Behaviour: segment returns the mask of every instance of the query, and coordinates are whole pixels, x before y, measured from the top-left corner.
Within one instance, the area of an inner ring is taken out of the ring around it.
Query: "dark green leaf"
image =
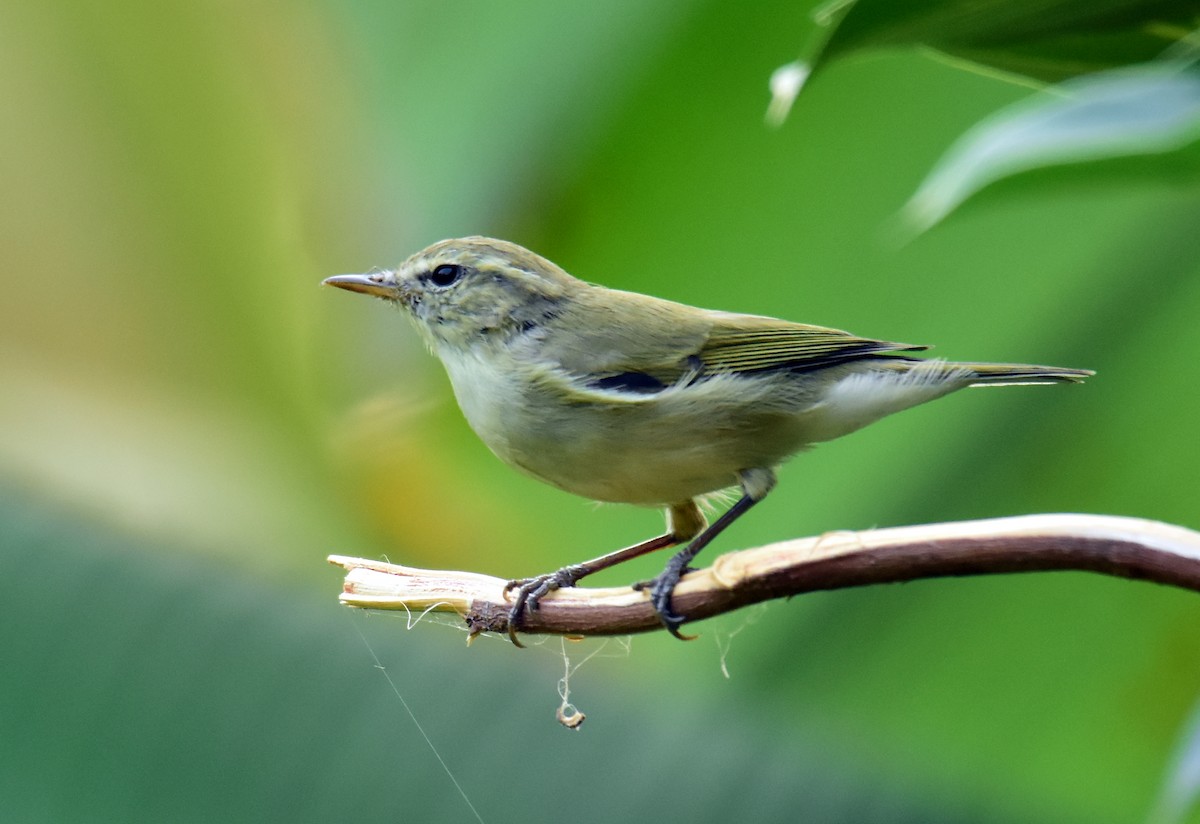
[[[784,115],[799,88],[793,79],[819,72],[834,59],[872,49],[919,46],[978,71],[1003,73],[1042,82],[1053,82],[1114,67],[1151,61],[1191,34],[1200,22],[1200,3],[1195,0],[931,0],[917,3],[892,3],[879,0],[834,0],[813,13],[819,29],[797,61],[777,73],[772,83],[774,100],[768,118],[778,123]]]

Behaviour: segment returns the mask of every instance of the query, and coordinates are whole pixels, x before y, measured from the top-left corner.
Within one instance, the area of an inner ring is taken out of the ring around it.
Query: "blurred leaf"
[[[1148,824],[1176,824],[1184,820],[1188,813],[1194,809],[1200,796],[1200,704],[1197,704],[1181,731],[1178,747],[1168,772],[1156,807],[1148,820]]]
[[[1143,69],[1106,72],[1063,83],[1052,90],[1005,108],[971,128],[949,149],[905,206],[902,214],[909,227],[920,233],[938,222],[969,197],[994,181],[1041,167],[1180,150],[1200,137],[1200,72],[1157,66]],[[1200,168],[1200,157],[1193,153],[1185,155],[1192,168]]]
[[[807,77],[823,70],[832,60],[867,50],[892,47],[924,47],[976,71],[1002,73],[1045,82],[1054,82],[1100,70],[1153,60],[1174,44],[1190,36],[1200,22],[1200,2],[1172,0],[926,0],[922,2],[898,3],[882,0],[831,0],[814,11],[813,18],[818,28],[797,61],[778,70],[770,82],[773,98],[767,119],[780,123]]]
[[[866,48],[894,45],[924,45],[998,69],[1048,81],[1059,80],[1109,67],[1150,60],[1194,29],[1200,16],[1200,5],[1192,0],[974,0],[932,0],[907,4],[860,0],[831,37],[819,58],[824,61]]]

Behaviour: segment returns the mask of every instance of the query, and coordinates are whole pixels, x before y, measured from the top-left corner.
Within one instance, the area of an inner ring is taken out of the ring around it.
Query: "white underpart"
[[[912,368],[905,371],[861,371],[846,376],[829,387],[822,401],[814,411],[811,434],[813,441],[825,441],[849,433],[891,414],[928,401],[969,385],[976,376],[974,372],[935,360],[913,363]]]

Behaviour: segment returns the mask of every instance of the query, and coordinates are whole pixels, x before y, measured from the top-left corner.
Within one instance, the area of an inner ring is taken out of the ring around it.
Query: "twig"
[[[1061,570],[1079,570],[1144,580],[1200,591],[1200,533],[1161,522],[1116,516],[1053,514],[836,533],[727,553],[716,558],[712,566],[686,575],[673,594],[673,608],[692,622],[761,601],[808,592],[935,577]],[[463,616],[472,632],[507,632],[509,603],[503,597],[504,579],[468,572],[434,571],[336,555],[328,561],[347,570],[341,602],[349,606],[376,609],[456,612]],[[629,634],[661,628],[644,593],[628,587],[603,589],[579,588],[559,590],[542,599],[539,611],[526,616],[522,632],[529,634],[589,635]]]

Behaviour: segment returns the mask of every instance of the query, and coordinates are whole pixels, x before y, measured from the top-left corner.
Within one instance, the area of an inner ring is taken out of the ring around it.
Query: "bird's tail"
[[[972,371],[976,378],[970,381],[970,386],[1054,384],[1054,383],[1079,383],[1095,373],[1091,370],[1019,364],[954,362],[953,366]]]

